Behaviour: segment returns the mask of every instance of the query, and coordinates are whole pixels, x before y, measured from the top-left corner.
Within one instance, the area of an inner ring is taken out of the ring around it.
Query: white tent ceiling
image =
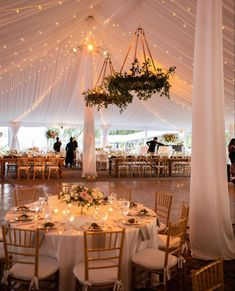
[[[144,29],[148,43],[155,62],[165,67],[176,66],[176,72],[174,77],[171,81],[170,100],[165,97],[154,96],[143,104],[137,99],[120,115],[118,108],[113,106],[95,113],[95,120],[96,126],[109,125],[113,128],[146,128],[160,130],[191,129],[192,85],[196,0],[73,0],[49,1],[37,0],[33,1],[25,0],[12,1],[0,0],[0,86],[1,90],[0,99],[0,125],[8,125],[10,121],[17,121],[26,126],[83,126],[83,120],[84,100],[82,95],[84,80],[84,66],[80,51],[76,54],[71,53],[71,49],[79,45],[91,28],[97,44],[102,48],[99,53],[93,56],[94,70],[94,80],[98,76],[103,60],[101,52],[104,48],[110,53],[115,69],[119,71],[130,44],[133,33],[140,24]],[[234,0],[223,0],[223,28],[224,64],[225,107],[225,121],[227,125],[234,123],[234,4]],[[124,70],[128,70],[133,59],[133,52],[130,57]],[[89,22],[85,20],[89,15],[93,15],[93,20]]]

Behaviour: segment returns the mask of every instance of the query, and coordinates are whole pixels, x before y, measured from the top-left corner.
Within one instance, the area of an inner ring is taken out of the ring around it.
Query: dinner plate
[[[98,224],[99,226],[99,228],[91,228],[91,224],[93,223],[88,223],[90,224],[84,224],[82,227],[84,230],[92,232],[98,232],[103,231],[104,227],[102,225]]]
[[[155,217],[156,216],[153,212],[146,210],[146,212],[143,212],[139,211],[135,214],[138,216],[144,216]]]
[[[19,206],[15,208],[14,207],[14,211],[19,212],[36,212],[35,208],[26,206]]]
[[[23,216],[22,215],[15,217],[15,220],[18,221],[30,221],[34,219],[34,216]]]
[[[144,224],[137,220],[134,222],[123,221],[123,224],[133,226],[131,225],[135,226],[138,226],[142,224]]]
[[[49,226],[51,225],[46,226],[47,223],[43,223],[39,228],[41,230],[48,230],[46,231],[51,230],[55,230],[56,228],[56,227],[55,223],[49,222],[54,225]]]

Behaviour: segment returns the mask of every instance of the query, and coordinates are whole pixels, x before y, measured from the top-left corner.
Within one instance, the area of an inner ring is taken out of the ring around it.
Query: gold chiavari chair
[[[35,189],[36,188],[15,188],[14,191],[14,203],[15,207],[23,206],[23,205],[31,203],[36,201],[37,199],[37,195]]]
[[[177,240],[179,245],[180,241],[182,242],[182,253],[183,253],[188,250],[188,247],[186,241],[186,235],[188,219],[189,212],[189,208],[186,204],[185,202],[182,203],[181,214],[181,219],[186,219],[185,228],[184,232],[180,234],[182,235],[179,237],[170,238],[170,247],[175,247],[173,246],[177,245]],[[158,235],[159,241],[159,248],[165,251],[167,239],[167,235],[165,234],[160,234]]]
[[[37,173],[43,174],[42,175],[42,177],[44,181],[45,165],[44,157],[36,157],[34,158],[33,169],[33,178],[34,180]]]
[[[130,174],[130,170],[129,166],[130,162],[129,161],[126,157],[122,156],[117,158],[118,160],[118,167],[117,165],[118,177],[120,178],[122,174],[126,175],[128,177]]]
[[[137,284],[139,279],[144,280],[144,285],[146,289],[150,288],[151,289],[158,284],[163,285],[163,290],[167,290],[167,281],[174,276],[180,275],[180,280],[183,273],[183,266],[184,260],[181,253],[182,243],[181,241],[176,243],[175,247],[170,246],[170,240],[177,238],[182,236],[185,228],[186,220],[184,219],[174,223],[170,223],[168,228],[167,237],[166,247],[165,251],[159,249],[153,248],[146,248],[139,251],[132,257],[132,285],[131,290],[134,290],[136,282]],[[144,273],[146,275],[144,277],[139,275]],[[156,274],[160,276],[157,276],[152,274]],[[181,280],[178,281],[181,283]]]
[[[82,290],[104,290],[107,288],[113,288],[122,285],[121,280],[121,269],[123,246],[125,230],[110,232],[84,232],[84,255],[85,261],[74,266],[73,273],[76,279],[76,290],[81,290],[78,288],[82,287]],[[119,288],[114,290],[120,290]]]
[[[131,200],[132,198],[132,193],[131,189],[128,188],[123,186],[124,187],[118,186],[120,187],[111,187],[110,185],[109,190],[109,194],[114,193],[117,195],[117,199],[124,198],[128,201],[133,201]]]
[[[60,168],[59,166],[60,158],[58,157],[49,157],[49,160],[47,165],[48,175],[48,180],[50,179],[51,175],[51,174],[55,174],[55,176],[56,174],[58,181],[60,177],[59,176],[59,172]]]
[[[28,158],[24,157],[26,158],[19,158],[17,162],[17,179],[19,179],[19,177],[20,177],[22,173],[26,174],[26,175],[29,180],[30,176],[30,165],[28,161]]]
[[[164,175],[166,178],[168,174],[168,157],[166,156],[159,156],[155,158],[154,157],[155,164],[156,176],[159,177],[159,174]]]
[[[22,287],[26,286],[30,290],[40,290],[41,280],[47,287],[47,289],[58,290],[59,274],[59,266],[56,259],[46,256],[39,256],[39,250],[42,240],[42,236],[38,230],[13,228],[6,228],[3,224],[2,228],[4,244],[5,262],[6,269],[3,278],[3,282],[6,286],[6,290],[21,290]]]
[[[203,267],[198,270],[192,270],[192,290],[195,291],[215,290],[222,291],[224,290],[224,280],[223,261],[220,259],[216,261],[211,263],[210,263]]]
[[[97,159],[96,162],[96,166],[98,171],[103,171],[101,170],[107,171],[108,169],[108,158],[107,154],[97,154],[96,159]]]
[[[172,195],[163,193],[156,192],[155,197],[155,211],[157,214],[158,226],[157,224],[158,232],[159,233],[164,233],[167,229],[169,223],[170,215],[172,200]]]

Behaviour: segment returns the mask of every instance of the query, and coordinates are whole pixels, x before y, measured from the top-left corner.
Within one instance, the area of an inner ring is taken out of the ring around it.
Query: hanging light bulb
[[[94,47],[93,44],[89,43],[87,46],[88,51],[91,51],[89,52],[93,51]]]

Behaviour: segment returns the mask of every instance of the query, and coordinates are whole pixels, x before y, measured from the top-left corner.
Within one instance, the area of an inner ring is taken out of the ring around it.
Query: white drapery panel
[[[104,148],[109,145],[108,137],[109,129],[110,131],[110,126],[108,125],[103,125],[101,126],[102,132],[102,147]]]
[[[235,246],[230,215],[227,185],[224,122],[224,98],[223,75],[222,36],[221,30],[222,22],[222,7],[221,0],[198,0],[196,28],[194,66],[193,109],[193,126],[192,157],[192,164],[190,192],[190,243],[193,256],[198,258],[207,259],[214,259],[221,257],[224,259],[231,259],[235,257]]]
[[[83,143],[83,166],[82,177],[92,177],[97,176],[96,165],[95,142],[95,135],[94,112],[94,108],[92,107],[88,107],[84,105],[84,120]],[[85,55],[84,53],[84,73],[83,71],[84,77],[84,89],[86,90],[89,88],[93,88],[93,65],[92,56],[90,55]]]
[[[20,149],[18,138],[17,134],[18,134],[20,127],[20,123],[18,122],[10,122],[9,125],[9,149],[11,150],[15,150],[19,151]]]

